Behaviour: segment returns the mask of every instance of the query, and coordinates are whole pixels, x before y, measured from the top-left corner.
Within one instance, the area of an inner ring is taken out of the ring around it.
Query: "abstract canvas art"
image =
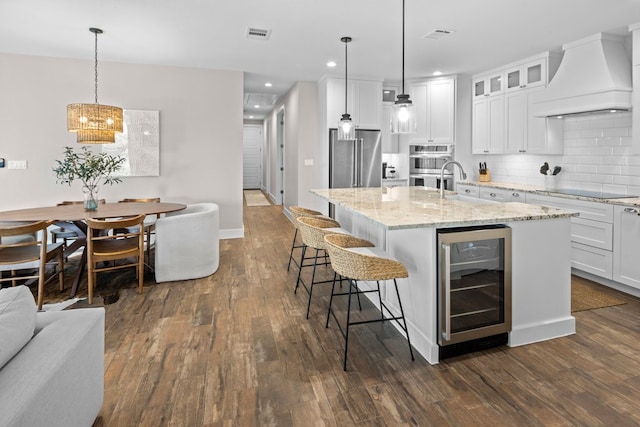
[[[123,110],[123,132],[116,135],[116,142],[112,144],[102,144],[102,151],[114,155],[124,156],[126,160],[120,170],[112,175],[120,177],[135,176],[159,176],[159,111],[149,110]]]

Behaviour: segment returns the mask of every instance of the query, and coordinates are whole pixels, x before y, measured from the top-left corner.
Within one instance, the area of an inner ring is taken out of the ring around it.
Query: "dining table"
[[[52,221],[56,224],[66,229],[75,231],[78,236],[74,242],[65,248],[64,255],[67,257],[78,250],[82,250],[80,266],[73,280],[70,294],[71,298],[76,294],[87,263],[87,256],[85,251],[87,230],[86,219],[103,219],[133,216],[142,214],[147,215],[158,215],[182,210],[186,208],[186,204],[165,202],[129,202],[125,203],[107,203],[99,204],[97,210],[85,210],[84,204],[74,204],[27,208],[7,211],[0,211],[0,221],[15,221],[19,222],[32,221]]]

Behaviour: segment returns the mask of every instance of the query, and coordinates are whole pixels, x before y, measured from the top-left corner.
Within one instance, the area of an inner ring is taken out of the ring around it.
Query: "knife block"
[[[486,169],[486,173],[484,174],[479,174],[479,181],[482,182],[490,182],[491,180],[490,173],[489,169]]]

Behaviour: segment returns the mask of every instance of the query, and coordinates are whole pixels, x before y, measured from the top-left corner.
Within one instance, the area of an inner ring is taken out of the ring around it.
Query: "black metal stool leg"
[[[348,345],[349,337],[350,315],[351,302],[352,290],[352,283],[354,282],[358,283],[355,280],[349,279],[349,288],[348,297],[347,316],[346,322],[345,339],[345,348],[343,366],[343,370],[346,371],[347,369],[347,359]]]
[[[315,281],[315,275],[316,269],[319,250],[317,249],[316,248],[315,253],[314,262],[311,281],[309,288],[309,295],[307,309],[306,318],[308,319],[309,315],[310,307],[312,296],[313,289]]]
[[[384,319],[383,305],[382,304],[380,286],[379,281],[376,281],[377,285],[377,290],[379,298],[379,303],[381,315],[381,319]]]
[[[328,328],[329,324],[330,316],[331,315],[332,303],[335,289],[336,279],[338,275],[334,271],[334,275],[332,284],[332,288],[330,298],[329,305],[325,327]],[[340,281],[340,285],[341,285],[342,279],[341,277]]]
[[[393,279],[396,293],[398,300],[400,310],[408,343],[411,357],[411,360],[414,361],[414,355],[413,353],[408,330],[406,322],[406,317],[405,319],[403,308],[400,297],[396,279]]]
[[[297,292],[298,287],[299,287],[302,268],[305,257],[306,250],[307,246],[305,244],[302,248],[301,254],[301,258],[298,273],[296,286],[294,290],[294,294],[298,293]]]
[[[294,248],[296,247],[295,244],[298,232],[298,230],[296,227],[294,235],[291,249],[290,256],[288,263],[287,271],[291,270],[290,269],[291,261],[293,260]]]

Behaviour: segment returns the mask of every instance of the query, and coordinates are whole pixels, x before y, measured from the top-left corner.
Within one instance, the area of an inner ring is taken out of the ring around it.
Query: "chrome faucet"
[[[455,161],[451,160],[444,163],[442,166],[440,174],[440,198],[443,199],[445,198],[445,186],[444,173],[446,168],[449,164],[453,164],[458,166],[460,170],[460,176],[462,180],[466,180],[467,176],[461,164],[457,161]]]

